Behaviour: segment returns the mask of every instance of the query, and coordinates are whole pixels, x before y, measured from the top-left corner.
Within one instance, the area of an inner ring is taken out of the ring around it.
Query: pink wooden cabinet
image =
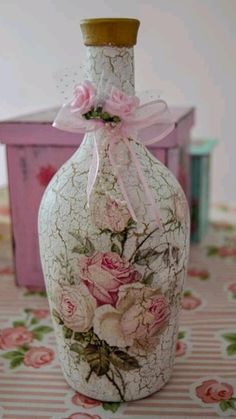
[[[0,141],[6,145],[7,152],[8,172],[13,232],[14,253],[17,285],[32,287],[43,287],[43,276],[40,264],[37,231],[37,218],[40,201],[45,188],[53,175],[57,170],[74,152],[82,140],[82,135],[68,133],[54,129],[51,125],[58,109],[51,109],[50,111],[37,113],[0,123]],[[189,166],[188,149],[191,128],[194,122],[194,110],[190,108],[175,108],[171,110],[175,121],[175,128],[173,132],[150,149],[157,158],[170,168],[182,185],[188,197],[190,196],[189,184]],[[155,136],[155,125],[151,129]]]

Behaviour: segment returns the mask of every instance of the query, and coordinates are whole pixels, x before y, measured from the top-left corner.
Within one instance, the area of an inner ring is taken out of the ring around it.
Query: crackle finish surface
[[[151,217],[145,194],[134,165],[125,144],[121,141],[115,146],[124,183],[139,223],[132,221],[108,157],[109,137],[105,131],[99,140],[99,152],[100,164],[99,171],[88,209],[86,189],[93,147],[93,134],[87,134],[80,148],[58,172],[47,188],[41,204],[39,218],[40,252],[62,368],[65,378],[73,388],[92,398],[109,401],[131,400],[144,397],[161,388],[168,380],[172,372],[178,328],[181,294],[186,273],[189,242],[189,217],[187,204],[183,191],[169,170],[155,159],[141,143],[129,139],[141,165],[154,199],[159,205],[161,213],[161,228],[157,227],[155,220]],[[103,48],[88,48],[87,72],[91,81],[98,84],[103,70],[103,83],[112,77],[112,83],[130,94],[133,83],[133,49]]]

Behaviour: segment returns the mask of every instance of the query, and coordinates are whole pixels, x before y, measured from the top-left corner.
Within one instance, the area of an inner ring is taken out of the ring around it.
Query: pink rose
[[[12,349],[32,342],[33,338],[32,334],[27,328],[23,326],[18,326],[20,327],[11,328],[7,328],[0,331],[0,348],[3,349]]]
[[[188,270],[188,275],[192,277],[197,277],[203,279],[205,279],[209,278],[209,274],[207,270],[200,270],[196,268],[193,268]]]
[[[94,415],[85,413],[80,412],[82,413],[74,413],[69,416],[68,419],[100,419],[102,418],[98,415]]]
[[[86,114],[89,111],[94,107],[95,97],[95,93],[96,93],[95,89],[92,84],[88,81],[86,81],[82,84],[80,84],[76,86],[74,93],[74,98],[71,102],[71,108],[72,108],[71,112],[77,112],[82,115]]]
[[[80,259],[80,277],[88,288],[91,294],[96,298],[98,305],[105,304],[110,304],[115,305],[118,297],[118,290],[121,285],[139,281],[141,278],[141,274],[137,271],[134,268],[126,259],[120,257],[117,253],[111,252],[103,253],[99,252],[90,257],[84,257]]]
[[[236,256],[236,248],[225,247],[221,247],[220,249],[219,247],[218,254],[219,256],[224,257],[232,256]]]
[[[162,295],[158,289],[149,288],[139,283],[121,286],[119,290],[119,297],[115,308],[109,305],[105,305],[98,308],[95,313],[94,324],[95,333],[102,339],[107,341],[109,345],[123,348],[130,346],[141,348],[147,350],[153,350],[154,336],[157,336],[160,332],[166,326],[170,316],[170,310],[166,298]]]
[[[205,403],[217,403],[223,400],[229,400],[233,395],[233,387],[229,384],[225,383],[221,383],[216,380],[212,379],[214,380],[208,380],[203,382],[200,386],[196,387],[196,395]]]
[[[23,361],[26,366],[35,368],[39,368],[46,365],[50,364],[53,360],[55,356],[55,355],[54,351],[49,348],[45,347],[41,346],[43,347],[33,347],[27,351],[24,357],[24,361]]]
[[[139,99],[135,96],[129,96],[127,95],[123,92],[115,87],[112,87],[111,93],[110,96],[106,101],[103,107],[103,110],[113,116],[119,116],[121,119],[126,120],[133,116],[139,105]]]
[[[236,294],[236,283],[232,283],[234,284],[230,284],[228,288],[228,290],[232,292],[234,294]]]
[[[38,319],[43,319],[49,316],[49,310],[45,309],[32,309],[31,311],[32,315]]]
[[[180,340],[179,339],[176,343],[176,353],[175,351],[176,356],[182,356],[186,354],[187,344],[184,342]]]
[[[87,287],[82,284],[77,285],[67,285],[59,286],[55,289],[54,296],[55,305],[58,312],[65,325],[75,331],[79,332],[83,332],[88,331],[91,327],[95,309],[96,309],[96,301],[90,293]]]
[[[93,211],[92,215],[94,223],[99,229],[108,229],[115,232],[120,232],[124,230],[127,224],[131,217],[130,213],[125,202],[124,203],[120,201],[116,200],[110,196],[103,196],[97,203],[96,201],[96,206]]]
[[[93,399],[83,395],[78,392],[76,392],[72,398],[73,405],[74,404],[80,406],[84,408],[89,408],[96,407],[101,405],[101,402],[97,400]]]
[[[10,275],[14,274],[14,271],[12,267],[8,267],[8,266],[4,268],[1,268],[0,271],[0,275]]]
[[[188,296],[184,296],[182,300],[182,308],[186,310],[192,310],[196,308],[201,305],[201,300],[198,298],[192,295],[186,295]]]

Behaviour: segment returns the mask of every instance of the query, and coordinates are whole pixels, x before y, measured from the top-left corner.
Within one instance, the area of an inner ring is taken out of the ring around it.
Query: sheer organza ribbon
[[[117,161],[116,148],[117,142],[122,141],[126,146],[136,170],[144,191],[150,210],[151,219],[155,221],[158,227],[160,227],[160,209],[158,204],[154,198],[142,169],[140,161],[136,154],[131,140],[141,143],[146,146],[153,145],[164,138],[173,131],[174,127],[166,102],[160,99],[155,99],[138,107],[134,115],[128,119],[122,120],[117,124],[104,123],[104,121],[97,119],[90,119],[88,120],[72,111],[70,103],[64,104],[57,115],[52,125],[59,129],[74,133],[80,133],[84,134],[89,132],[93,134],[94,149],[88,176],[87,191],[87,198],[89,203],[92,191],[98,175],[100,162],[98,142],[101,135],[108,134],[109,138],[109,148],[108,152],[110,163],[112,167],[128,209],[134,221],[137,221],[137,217],[133,208],[132,203],[124,183],[119,165]],[[155,125],[155,129],[150,130],[150,136],[147,128]],[[145,128],[145,139],[142,139],[142,132]]]

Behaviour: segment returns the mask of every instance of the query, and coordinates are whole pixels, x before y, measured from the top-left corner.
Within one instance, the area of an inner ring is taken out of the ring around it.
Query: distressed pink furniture
[[[37,220],[39,204],[44,190],[53,175],[57,170],[74,152],[82,140],[82,135],[73,134],[60,131],[52,127],[51,124],[58,109],[51,109],[50,111],[38,113],[0,123],[0,139],[7,147],[8,172],[13,230],[16,277],[18,285],[30,287],[43,287],[43,277],[40,264],[37,231]],[[173,132],[150,149],[157,158],[170,168],[182,185],[189,198],[189,168],[188,147],[191,128],[194,122],[194,110],[190,108],[173,108],[172,113],[175,123],[175,128]],[[155,125],[148,130],[155,135]]]

